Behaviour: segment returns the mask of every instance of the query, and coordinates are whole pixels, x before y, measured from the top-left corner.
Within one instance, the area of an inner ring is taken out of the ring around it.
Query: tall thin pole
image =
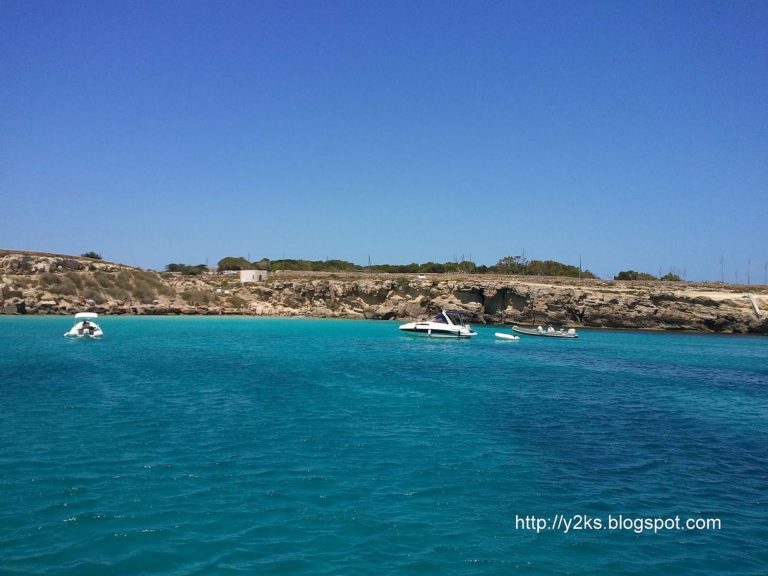
[[[725,284],[724,277],[724,257],[721,255],[719,262],[720,262],[721,270],[721,283]]]

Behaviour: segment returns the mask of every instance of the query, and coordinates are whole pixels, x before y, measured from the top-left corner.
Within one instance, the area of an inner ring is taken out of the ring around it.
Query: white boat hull
[[[476,333],[470,329],[429,322],[415,322],[402,325],[399,328],[400,330],[411,334],[420,335],[437,338],[468,338],[476,335]]]
[[[69,331],[64,334],[65,337],[90,338],[98,338],[103,336],[103,331],[100,329],[92,331],[79,331],[73,328],[73,329]]]
[[[64,334],[65,337],[90,338],[99,338],[103,336],[103,331],[95,322],[88,322],[87,327],[84,321],[79,321],[71,329]]]
[[[472,330],[470,325],[464,322],[462,311],[452,310],[443,310],[431,320],[427,320],[412,322],[399,326],[399,330],[407,333],[442,338],[467,338],[475,336],[477,333]]]
[[[505,340],[518,341],[520,340],[519,336],[517,336],[513,334],[499,333],[495,333],[495,337],[501,339]]]
[[[513,326],[512,331],[521,334],[540,337],[559,338],[564,338],[569,339],[578,338],[575,329],[563,330],[564,329],[556,330],[551,328],[544,330],[540,327],[536,329],[521,328],[517,326]]]

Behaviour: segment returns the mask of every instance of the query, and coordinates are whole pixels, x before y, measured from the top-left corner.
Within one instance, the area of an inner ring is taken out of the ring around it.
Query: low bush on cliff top
[[[166,272],[177,272],[183,275],[187,275],[192,276],[200,275],[206,272],[208,268],[206,264],[190,265],[179,263],[172,263],[165,266]]]
[[[596,278],[589,270],[582,270],[578,267],[550,260],[528,260],[522,256],[508,256],[501,259],[493,266],[477,265],[473,261],[462,258],[451,262],[440,263],[436,262],[416,263],[394,265],[390,264],[377,264],[364,266],[337,259],[318,261],[291,259],[270,260],[265,258],[250,263],[244,258],[226,257],[219,262],[219,270],[235,270],[253,268],[274,271],[282,270],[324,272],[359,272],[363,271],[402,274],[424,273],[533,275]]]
[[[234,271],[252,269],[253,265],[246,259],[241,257],[225,257],[218,262],[218,267],[219,271],[225,271],[230,270]]]
[[[663,281],[669,281],[678,282],[682,281],[682,278],[678,275],[672,272],[670,272],[660,278]]]
[[[633,270],[626,270],[618,273],[614,278],[616,280],[630,280],[634,281],[639,280],[656,280],[656,277],[651,274],[642,272],[638,272]]]

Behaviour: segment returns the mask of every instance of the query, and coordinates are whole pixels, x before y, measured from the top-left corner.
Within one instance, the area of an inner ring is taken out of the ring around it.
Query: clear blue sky
[[[224,256],[321,259],[338,258],[363,264],[449,261],[462,256],[487,265],[508,254],[579,264],[606,278],[628,268],[657,274],[675,267],[689,279],[719,280],[721,255],[727,281],[746,281],[748,259],[753,283],[763,281],[768,252],[768,1],[602,2],[251,1],[63,2],[0,0],[0,247],[79,254],[94,249],[107,259],[160,270],[169,262],[214,263]]]

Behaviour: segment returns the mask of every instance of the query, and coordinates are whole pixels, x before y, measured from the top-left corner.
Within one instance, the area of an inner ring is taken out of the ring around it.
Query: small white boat
[[[496,334],[495,332],[495,337],[501,339],[505,340],[518,341],[520,340],[520,337],[513,334],[499,333],[498,331]]]
[[[521,334],[544,337],[565,338],[578,338],[575,328],[571,328],[567,330],[562,329],[556,330],[550,326],[545,330],[543,327],[539,326],[535,329],[531,328],[523,328],[516,326],[512,326],[512,331]]]
[[[478,334],[472,330],[470,325],[465,323],[462,311],[452,310],[443,310],[431,320],[414,322],[409,323],[399,326],[399,330],[410,333],[425,335],[431,337],[460,338],[468,338]]]
[[[65,337],[76,337],[97,338],[103,336],[103,332],[99,325],[92,321],[98,317],[98,313],[88,312],[84,312],[75,314],[75,324],[69,331],[64,334]]]

